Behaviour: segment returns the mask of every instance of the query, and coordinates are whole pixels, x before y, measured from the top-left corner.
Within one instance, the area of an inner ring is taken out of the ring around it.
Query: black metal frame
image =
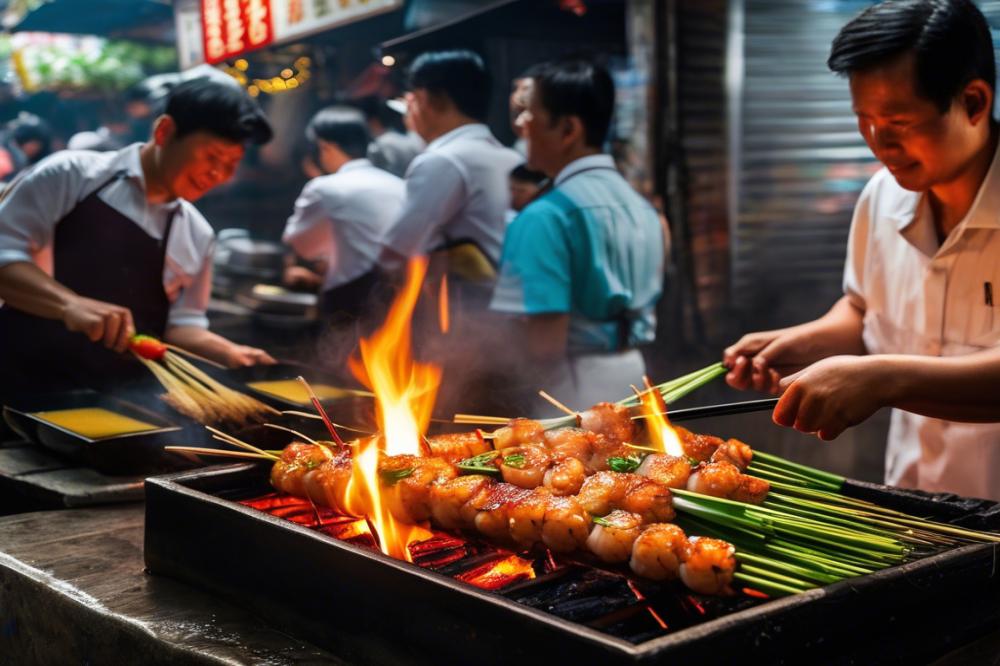
[[[1000,618],[1000,581],[995,572],[996,545],[973,545],[744,610],[635,645],[438,574],[335,539],[229,500],[268,492],[267,468],[255,464],[202,469],[147,480],[145,558],[148,571],[206,587],[250,608],[283,629],[360,663],[555,663],[649,664],[691,658],[701,664],[745,662],[762,663],[831,663],[859,659],[867,663],[928,659],[982,632]],[[932,516],[934,502],[927,501],[927,513]]]

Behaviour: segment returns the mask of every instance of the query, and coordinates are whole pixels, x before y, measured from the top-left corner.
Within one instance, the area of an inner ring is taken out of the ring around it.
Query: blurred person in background
[[[0,134],[0,180],[8,182],[23,170],[35,164],[50,154],[52,150],[53,133],[48,123],[34,114],[21,112],[18,117],[8,122]]]
[[[273,133],[258,105],[241,90],[199,78],[175,87],[146,144],[133,144],[117,152],[61,151],[42,161],[12,184],[0,202],[0,317],[0,377],[16,377],[18,390],[49,390],[79,386],[106,386],[146,375],[143,367],[125,354],[131,336],[140,331],[232,367],[275,362],[265,351],[234,343],[209,331],[206,313],[211,285],[214,231],[191,203],[232,177],[248,143],[264,143]]]
[[[375,167],[366,156],[371,141],[364,115],[358,109],[346,106],[333,106],[320,111],[308,122],[306,138],[314,148],[315,161],[324,174],[308,182],[295,202],[295,208],[285,227],[283,239],[304,260],[323,263],[325,270],[321,278],[321,310],[327,317],[357,319],[369,308],[372,292],[378,280],[376,266],[385,232],[399,215],[405,193],[404,181],[385,170]]]
[[[618,172],[611,156],[603,152],[614,108],[615,92],[611,77],[601,65],[570,61],[543,65],[534,70],[526,107],[519,119],[527,141],[527,166],[552,178],[552,188],[527,205],[508,227],[498,281],[491,304],[493,310],[511,315],[522,349],[521,363],[533,369],[531,380],[574,409],[581,409],[606,398],[610,386],[625,390],[631,384],[641,385],[646,366],[638,346],[655,341],[656,307],[662,288],[664,257],[661,223],[654,208],[632,188]]]
[[[783,393],[773,415],[775,422],[829,440],[885,407],[893,408],[886,452],[886,483],[1000,501],[1000,318],[994,291],[1000,284],[1000,130],[993,116],[996,70],[991,29],[982,13],[971,0],[892,0],[871,6],[846,25],[834,40],[828,62],[832,71],[847,76],[859,130],[875,156],[884,166],[863,189],[853,215],[843,282],[845,294],[822,318],[791,327],[748,334],[723,352],[730,386]]]
[[[524,209],[531,201],[538,197],[548,183],[548,179],[544,173],[531,170],[524,164],[520,164],[512,170],[509,177],[511,200],[511,204],[508,213],[508,223],[512,221],[520,211]]]
[[[412,161],[427,145],[415,132],[409,131],[404,127],[402,115],[384,100],[375,96],[369,96],[357,101],[357,105],[364,114],[372,139],[367,155],[372,164],[402,178]]]
[[[451,272],[471,285],[481,279],[490,284],[499,260],[505,228],[505,215],[510,199],[508,174],[522,159],[517,153],[501,144],[484,124],[488,113],[491,81],[481,58],[469,50],[424,53],[414,61],[409,72],[409,91],[406,96],[408,122],[427,143],[427,148],[413,160],[406,174],[406,195],[401,213],[384,238],[382,260],[385,265],[398,268],[407,258],[436,253],[448,253],[449,265],[462,266],[461,275]],[[469,290],[466,303],[478,298],[484,308],[487,296]]]

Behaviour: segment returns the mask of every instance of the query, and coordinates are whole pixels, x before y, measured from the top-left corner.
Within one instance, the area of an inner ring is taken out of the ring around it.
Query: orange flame
[[[649,389],[639,394],[643,413],[646,417],[647,429],[649,433],[651,447],[670,455],[679,457],[684,455],[684,450],[678,434],[670,424],[666,416],[667,408],[660,394],[654,389]]]
[[[427,268],[427,259],[419,258],[409,262],[406,281],[391,308],[384,325],[370,337],[360,341],[361,363],[352,360],[350,367],[356,377],[373,391],[376,397],[376,418],[382,435],[363,439],[354,450],[352,476],[346,492],[344,508],[354,514],[367,516],[371,522],[382,552],[396,558],[412,561],[408,546],[414,541],[432,537],[431,533],[424,528],[402,522],[393,515],[383,497],[378,465],[381,455],[422,455],[422,438],[428,426],[441,376],[440,367],[413,361],[411,350],[411,319]]]
[[[441,281],[439,291],[439,322],[441,333],[448,333],[450,327],[449,308],[447,275],[443,275]]]

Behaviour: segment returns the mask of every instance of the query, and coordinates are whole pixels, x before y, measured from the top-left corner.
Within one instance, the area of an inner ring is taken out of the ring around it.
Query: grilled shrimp
[[[585,463],[590,461],[597,438],[596,434],[590,431],[579,428],[561,428],[545,432],[545,443],[554,459],[573,458]]]
[[[701,462],[709,460],[713,454],[723,443],[722,439],[714,436],[697,434],[690,431],[682,427],[674,425],[674,428],[677,433],[686,456]]]
[[[710,458],[711,462],[728,462],[734,465],[742,472],[746,471],[753,458],[753,453],[751,447],[747,444],[735,438],[731,438],[720,445],[715,451]]]
[[[581,427],[597,434],[599,440],[604,439],[609,443],[619,444],[627,442],[631,442],[636,432],[636,426],[627,407],[606,402],[602,402],[595,405],[581,414]]]
[[[523,418],[514,418],[507,425],[498,429],[493,434],[493,447],[497,450],[502,450],[509,447],[538,444],[544,442],[545,432],[541,423],[535,420]]]
[[[549,467],[551,461],[548,451],[542,446],[525,445],[504,448],[499,458],[501,474],[505,482],[524,488],[534,488],[542,485],[546,471]]]
[[[542,528],[542,541],[552,550],[558,552],[569,552],[584,547],[592,525],[591,517],[574,497],[550,497],[547,503],[547,507]]]
[[[629,474],[605,471],[596,473],[585,480],[577,497],[583,508],[593,515],[603,516],[615,509],[619,509],[640,514],[645,522],[665,522],[673,519],[675,515],[672,505],[671,495],[667,487],[650,479],[633,474]]]
[[[586,541],[589,550],[605,562],[614,563],[624,562],[628,560],[632,552],[633,545],[640,533],[643,519],[639,515],[620,510],[616,510],[601,519],[596,523]]]
[[[457,475],[457,470],[444,459],[435,457],[419,457],[407,455],[385,457],[379,464],[380,475],[399,470],[412,469],[411,473],[388,486],[383,485],[383,496],[392,514],[402,521],[414,523],[426,520],[431,516],[431,492],[435,485],[454,479]]]
[[[279,459],[272,468],[270,478],[273,487],[280,491],[302,497],[307,497],[304,483],[305,477],[308,472],[313,470],[332,456],[332,452],[324,447],[298,442],[293,442],[284,448]]]
[[[543,483],[545,487],[555,495],[561,496],[577,494],[587,477],[587,470],[583,462],[573,457],[566,457],[553,463],[544,474]]]
[[[706,495],[750,503],[759,504],[765,500],[771,485],[765,480],[741,473],[732,463],[719,461],[701,465],[692,473],[688,483],[688,489]]]
[[[474,519],[474,525],[478,531],[488,537],[502,543],[507,543],[511,541],[509,526],[509,510],[512,504],[529,496],[532,491],[505,483],[494,483],[484,487],[470,499],[468,506],[476,511]]]
[[[430,492],[430,502],[432,518],[438,524],[447,529],[474,528],[475,511],[465,508],[470,500],[483,489],[484,484],[492,484],[492,480],[482,475],[467,475],[454,478],[433,486]]]
[[[730,587],[736,567],[735,550],[731,543],[717,539],[701,537],[693,537],[688,540],[690,549],[680,566],[680,578],[690,590],[704,594],[732,594],[732,588]]]
[[[691,546],[682,529],[676,525],[667,523],[658,523],[646,526],[634,541],[629,565],[636,574],[654,580],[673,580],[679,577],[681,562],[687,558]]]
[[[691,465],[685,458],[666,454],[650,454],[645,457],[637,469],[636,473],[654,480],[670,488],[676,488],[685,489],[691,474]]]
[[[633,474],[629,474],[630,480],[625,494],[616,507],[640,515],[645,523],[668,522],[676,517],[669,488],[664,485],[650,479]]]
[[[479,430],[469,432],[444,434],[427,438],[427,443],[433,455],[444,459],[451,463],[455,463],[461,460],[489,451],[492,447],[483,437]]]
[[[727,462],[714,462],[701,465],[694,470],[689,479],[687,487],[691,491],[716,497],[727,498],[739,487],[741,474],[735,466]]]
[[[551,495],[543,489],[537,489],[533,493],[511,504],[508,513],[510,536],[520,547],[529,548],[542,541],[543,526]]]

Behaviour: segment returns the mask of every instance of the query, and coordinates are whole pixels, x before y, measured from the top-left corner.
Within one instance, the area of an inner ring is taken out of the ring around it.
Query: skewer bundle
[[[138,335],[133,337],[130,346],[132,352],[150,371],[167,391],[161,397],[165,402],[182,414],[202,424],[225,423],[237,425],[263,421],[266,417],[280,414],[280,412],[249,396],[226,386],[211,377],[182,356],[185,351],[173,346],[165,344],[149,336]]]

